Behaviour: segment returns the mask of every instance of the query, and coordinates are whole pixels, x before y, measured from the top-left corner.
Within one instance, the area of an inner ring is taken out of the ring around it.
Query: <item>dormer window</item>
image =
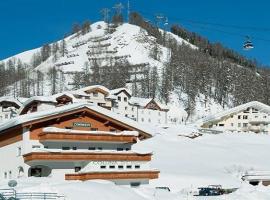
[[[127,97],[124,97],[124,101],[127,102]]]
[[[30,112],[37,112],[37,105],[36,104],[32,106],[30,110]]]
[[[121,97],[118,97],[118,101],[121,101]]]
[[[96,97],[98,97],[98,92],[93,92],[93,96]]]

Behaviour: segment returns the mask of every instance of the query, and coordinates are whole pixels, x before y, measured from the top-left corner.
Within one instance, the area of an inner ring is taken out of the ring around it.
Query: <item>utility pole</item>
[[[106,8],[103,8],[100,12],[105,23],[109,23],[109,17],[110,9]]]
[[[116,3],[114,7],[113,7],[115,10],[117,15],[121,15],[122,13],[122,9],[124,9],[124,5],[123,7],[122,3],[118,3],[117,5]]]
[[[130,20],[130,0],[128,0],[127,5],[127,21],[129,24]]]

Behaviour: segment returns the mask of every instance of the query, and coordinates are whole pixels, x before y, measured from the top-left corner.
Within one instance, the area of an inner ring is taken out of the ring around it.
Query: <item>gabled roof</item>
[[[97,90],[102,92],[107,95],[108,95],[110,91],[109,90],[109,89],[103,86],[99,85],[94,85],[86,87],[85,87],[74,91],[71,93],[80,95],[84,94],[82,95],[87,95],[87,93],[85,92],[89,91],[93,91]]]
[[[148,106],[146,105],[148,104],[154,99],[150,98],[146,98],[136,97],[131,97],[129,101],[130,104],[132,105],[136,105],[142,107]]]
[[[121,92],[125,92],[127,95],[131,97],[131,91],[127,90],[129,89],[123,88],[119,88],[111,90],[110,89],[110,94],[115,95],[117,95],[121,93]]]
[[[129,104],[145,108],[145,106],[146,108],[148,104],[152,102],[156,104],[160,109],[161,110],[167,111],[170,109],[167,106],[160,103],[155,100],[156,99],[150,98],[145,98],[135,97],[131,97],[129,101]]]
[[[56,98],[53,96],[36,96],[32,97],[25,101],[18,112],[19,114],[23,112],[28,106],[35,102],[50,103],[57,103]]]
[[[16,99],[12,97],[6,96],[4,97],[0,97],[0,103],[4,102],[8,102],[13,104],[16,105],[17,108],[20,108],[22,105],[22,103]]]
[[[46,121],[46,119],[51,118],[58,118],[60,114],[61,115],[63,114],[67,114],[73,111],[84,110],[82,109],[87,109],[90,111],[100,115],[111,119],[111,120],[132,128],[143,133],[147,137],[151,137],[152,134],[154,134],[154,131],[148,127],[142,125],[135,121],[117,114],[111,111],[93,104],[85,103],[73,103],[75,104],[71,104],[44,111],[37,112],[24,115],[21,115],[17,117],[0,124],[0,132],[20,125],[23,126],[27,126],[27,125],[35,123],[42,120]]]
[[[64,93],[60,93],[53,95],[53,99],[54,97],[56,101],[58,98],[66,96],[73,100],[75,99],[74,95],[68,92],[62,92]]]
[[[232,115],[236,114],[245,110],[251,107],[257,109],[262,112],[269,113],[270,113],[270,106],[267,105],[257,101],[253,101],[251,102],[237,106],[235,107],[222,112],[211,115],[203,119],[202,122],[205,123],[213,121],[218,121],[222,120],[222,118]]]

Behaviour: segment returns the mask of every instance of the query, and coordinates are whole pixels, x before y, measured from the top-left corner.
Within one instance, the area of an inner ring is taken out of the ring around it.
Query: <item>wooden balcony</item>
[[[159,176],[159,171],[123,171],[121,172],[94,172],[84,173],[70,174],[66,174],[65,177],[66,180],[79,180],[83,181],[97,179],[107,180],[128,179],[157,179]]]
[[[109,153],[103,152],[101,153],[91,152],[43,152],[34,152],[27,154],[23,155],[24,160],[25,162],[29,162],[34,161],[32,162],[43,161],[62,161],[60,162],[66,161],[70,162],[71,161],[150,161],[151,159],[152,154],[151,153],[147,154],[129,153]]]
[[[87,134],[83,133],[73,133],[55,132],[43,132],[39,134],[39,138],[40,142],[53,141],[69,141],[67,142],[76,141],[80,141],[85,142],[89,141],[100,142],[122,143],[136,143],[137,139],[137,137],[133,135],[117,135],[102,133],[98,133],[98,132],[93,134],[91,133]]]

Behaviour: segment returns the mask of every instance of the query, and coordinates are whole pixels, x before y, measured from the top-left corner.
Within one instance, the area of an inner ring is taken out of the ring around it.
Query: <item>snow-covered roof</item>
[[[31,103],[36,101],[37,102],[44,102],[51,103],[55,103],[57,102],[55,97],[53,96],[34,96],[30,98],[25,101],[22,105],[19,111],[17,112],[20,113],[24,110],[25,107]]]
[[[126,131],[118,132],[102,131],[87,131],[77,130],[67,129],[63,129],[55,127],[47,127],[42,129],[44,130],[42,131],[46,132],[55,133],[53,132],[58,132],[63,133],[61,132],[68,133],[73,133],[90,134],[105,134],[119,136],[123,136],[121,135],[128,136],[139,136],[139,133],[136,131]]]
[[[12,97],[6,96],[2,97],[0,97],[0,102],[5,102],[3,101],[7,102],[11,102],[18,105],[20,108],[22,105],[22,103],[16,99]]]
[[[74,91],[71,93],[75,94],[79,94],[79,95],[81,94],[86,95],[85,91],[94,90],[99,89],[105,91],[107,93],[111,92],[110,91],[109,89],[104,86],[100,85],[93,85],[91,86],[85,87]]]
[[[262,112],[269,113],[270,113],[270,106],[267,105],[257,101],[253,101],[245,104],[240,105],[225,111],[211,115],[203,119],[202,122],[205,123],[213,121],[218,121],[227,116],[229,116],[240,112],[246,110],[246,109],[251,107],[257,109]]]
[[[80,102],[82,103],[75,103],[51,109],[44,111],[36,112],[24,115],[21,115],[15,118],[13,118],[0,124],[0,131],[11,128],[18,125],[47,117],[53,116],[64,113],[83,108],[86,108],[91,110],[95,112],[106,116],[122,123],[126,125],[130,126],[147,134],[151,135],[155,134],[153,130],[148,127],[144,126],[133,120],[122,116],[115,113],[111,111],[96,105],[84,102]]]
[[[56,99],[55,100],[59,97],[63,96],[67,96],[74,100],[76,99],[72,93],[66,92],[61,92],[63,93],[58,93],[52,96],[52,98]]]
[[[145,107],[146,105],[152,101],[152,98],[145,98],[135,97],[131,97],[129,101],[130,104],[133,105],[137,105],[141,107]]]
[[[131,97],[129,101],[129,103],[132,105],[134,105],[142,107],[148,106],[146,105],[149,104],[153,99],[154,101],[160,108],[160,109],[165,110],[169,110],[169,107],[165,105],[162,104],[154,99],[150,98],[145,98],[135,97]]]
[[[127,89],[123,87],[122,88],[118,88],[116,89],[110,90],[110,94],[116,95],[120,93],[121,91],[125,91],[127,93],[131,96],[131,91],[130,91]]]

